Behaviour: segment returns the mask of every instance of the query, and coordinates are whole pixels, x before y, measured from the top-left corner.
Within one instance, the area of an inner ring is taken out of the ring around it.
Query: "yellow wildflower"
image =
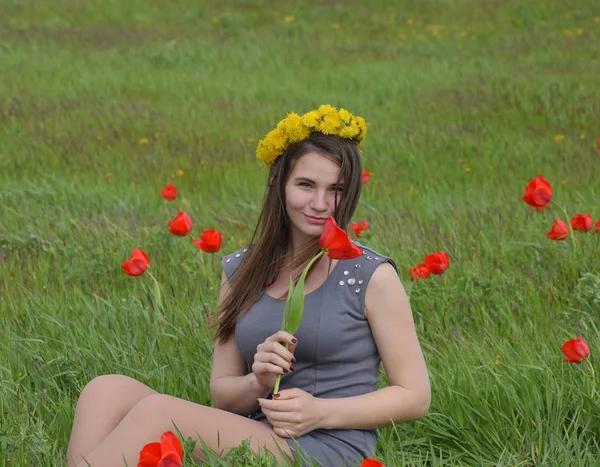
[[[330,114],[337,114],[336,108],[330,105],[324,104],[319,106],[318,110],[321,114],[325,115]]]
[[[584,31],[583,28],[579,28],[576,30],[576,34],[578,35],[582,35]]]
[[[471,168],[470,167],[466,167],[465,170],[466,173],[470,173],[471,172]]]
[[[554,138],[557,143],[559,143],[563,141],[565,137],[563,136],[565,135],[559,134],[554,137],[556,138]]]
[[[600,16],[596,17],[595,17],[593,21],[595,22],[593,23],[600,23]]]
[[[190,204],[189,203],[189,200],[184,198],[183,200],[182,198],[182,203],[186,205]]]
[[[218,24],[220,21],[218,17],[213,17],[211,20],[212,23],[214,24]]]
[[[240,247],[245,245],[247,243],[245,239],[238,239],[238,244]]]
[[[496,355],[495,364],[498,365],[499,365],[502,357],[500,356],[502,355]]]
[[[460,33],[460,37],[465,37],[469,34],[465,31],[461,31]]]
[[[182,176],[184,175],[184,171],[180,169],[180,170],[177,171],[177,175],[181,177]]]
[[[99,135],[98,134],[97,139],[98,141],[102,141],[103,140],[103,136]]]
[[[340,136],[343,138],[346,138],[350,139],[354,138],[359,135],[360,130],[359,130],[357,125],[352,126],[352,125],[344,127],[340,132]]]
[[[104,176],[107,180],[111,178],[114,175],[111,173],[106,173]]]
[[[365,121],[362,117],[356,116],[354,120],[358,126],[360,130],[360,133],[358,142],[359,146],[365,138],[367,133],[367,126]]]
[[[345,109],[341,108],[339,111],[339,115],[344,122],[344,123],[348,124],[350,122],[352,115]]]
[[[285,123],[284,128],[285,133],[290,141],[297,142],[306,139],[310,134],[310,130],[303,124],[302,119],[298,114],[294,113],[289,113],[287,117],[282,121]]]
[[[319,128],[321,117],[322,119],[322,114],[318,110],[314,110],[307,113],[306,113],[302,116],[302,120],[305,125],[309,127],[315,128]]]
[[[289,15],[284,17],[284,22],[286,23],[290,23],[295,21],[296,20],[296,16],[294,15]]]
[[[158,132],[155,132],[154,135],[155,138],[158,138],[162,135]]]
[[[247,138],[247,142],[251,143],[255,142],[255,138]]]
[[[408,25],[412,25],[414,21],[414,20],[410,18],[406,20],[406,24]]]
[[[320,126],[320,131],[325,134],[335,134],[339,130],[342,125],[341,119],[337,112],[325,115]]]
[[[332,23],[332,25],[331,25],[333,29],[337,30],[340,29],[340,24],[338,23]]]
[[[139,139],[139,144],[147,144],[149,140],[147,139],[149,138],[143,137]]]

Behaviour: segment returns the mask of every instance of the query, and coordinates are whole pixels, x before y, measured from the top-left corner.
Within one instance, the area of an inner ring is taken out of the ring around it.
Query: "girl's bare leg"
[[[95,378],[86,385],[81,394],[77,403],[71,436],[67,453],[67,466],[77,465],[83,458],[91,453],[117,426],[132,408],[145,397],[158,393],[147,386],[132,378],[122,375],[104,375]]]
[[[144,398],[134,406],[121,422],[99,446],[80,463],[78,467],[87,467],[87,462],[94,467],[116,467],[125,465],[124,458],[129,466],[137,465],[140,451],[147,443],[159,441],[162,433],[169,430],[177,434],[176,426],[186,440],[189,437],[198,440],[193,453],[204,460],[200,438],[213,450],[223,455],[246,439],[251,437],[250,445],[255,452],[260,453],[259,447],[265,448],[281,462],[290,461],[294,458],[286,440],[275,434],[270,425],[266,424],[229,412],[161,394],[154,394]],[[283,458],[277,449],[277,445],[284,454]]]

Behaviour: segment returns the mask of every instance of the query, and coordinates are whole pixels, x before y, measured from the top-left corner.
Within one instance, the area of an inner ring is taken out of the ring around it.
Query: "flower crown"
[[[313,110],[301,116],[295,113],[289,113],[286,118],[280,121],[275,129],[271,130],[257,145],[257,158],[262,160],[265,165],[270,166],[279,156],[283,155],[290,145],[306,139],[314,132],[318,132],[328,135],[334,135],[354,141],[359,147],[366,135],[367,127],[365,120],[361,117],[353,115],[345,109],[338,110],[330,105],[321,105],[317,110]]]

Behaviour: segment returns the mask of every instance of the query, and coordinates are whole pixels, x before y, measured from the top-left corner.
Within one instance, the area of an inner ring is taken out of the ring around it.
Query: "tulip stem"
[[[157,300],[156,300],[159,312],[159,314],[161,314],[162,304],[162,298],[160,288],[160,286],[157,280],[152,274],[149,270],[148,274],[152,279],[154,283],[155,287]]]
[[[588,357],[588,359],[586,359],[586,361],[590,368],[592,375],[592,381],[593,379],[592,388],[592,398],[593,400],[595,396],[596,382],[595,373],[594,368],[591,362]]]
[[[321,249],[319,253],[310,261],[303,271],[302,275],[306,275],[308,271],[315,262],[317,260],[327,252],[327,250],[323,249]],[[273,392],[273,394],[277,394],[279,390],[280,382],[282,374],[277,374],[277,375]],[[284,343],[284,347],[289,350],[289,345],[286,341],[286,343]],[[296,284],[297,285],[300,280],[300,278]]]

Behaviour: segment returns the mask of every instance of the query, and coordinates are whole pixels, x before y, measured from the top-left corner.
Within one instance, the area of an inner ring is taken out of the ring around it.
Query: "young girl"
[[[325,106],[303,115],[290,114],[259,143],[257,155],[270,169],[264,201],[257,227],[250,244],[224,258],[210,389],[214,408],[158,393],[136,380],[118,374],[97,377],[84,388],[78,402],[68,452],[68,465],[101,466],[136,465],[143,445],[159,440],[162,432],[178,428],[185,437],[202,438],[209,447],[223,453],[250,437],[252,449],[258,452],[265,449],[287,464],[301,458],[302,465],[310,465],[316,459],[325,467],[358,465],[365,457],[373,457],[377,440],[376,429],[424,417],[430,402],[430,386],[427,370],[415,330],[411,310],[393,260],[358,243],[364,254],[352,260],[333,260],[325,255],[314,263],[305,281],[304,317],[295,335],[281,331],[282,315],[291,275],[295,280],[320,249],[319,241],[326,219],[331,215],[345,231],[356,208],[361,192],[362,167],[358,147],[367,132],[364,120],[345,111]],[[376,390],[381,361],[387,373],[390,386]],[[277,374],[282,375],[279,393],[273,394]],[[196,443],[196,454],[201,457],[201,442]]]

